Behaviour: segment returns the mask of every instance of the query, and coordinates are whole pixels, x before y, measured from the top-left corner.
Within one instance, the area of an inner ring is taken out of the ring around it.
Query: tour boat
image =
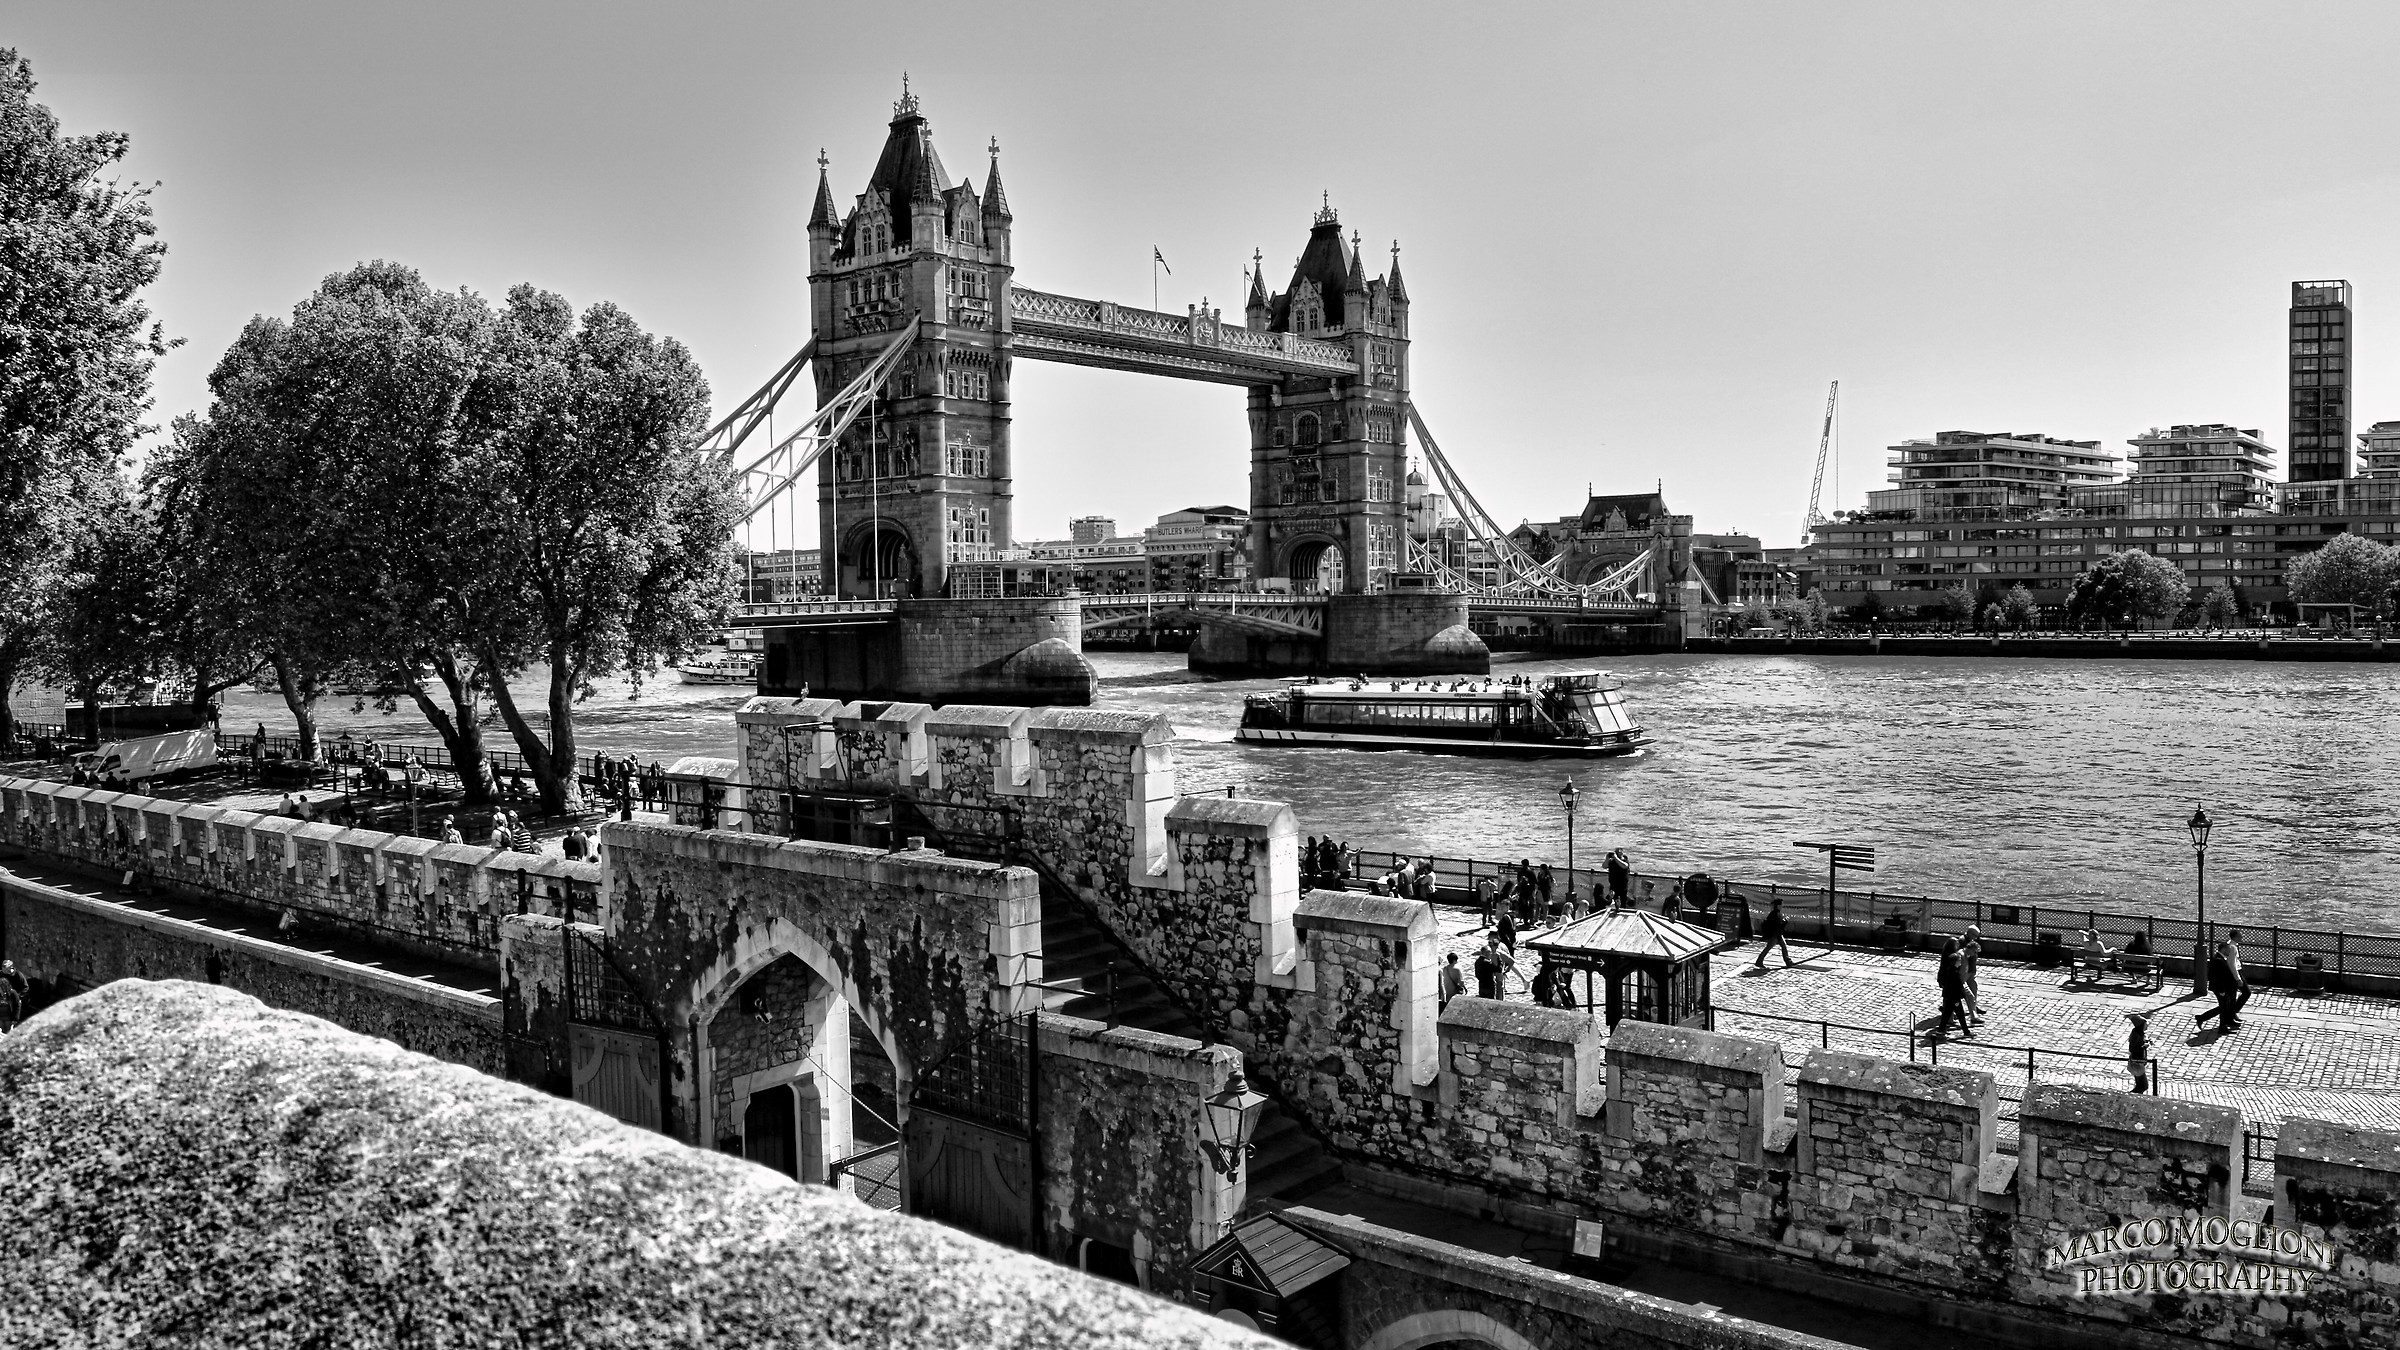
[[[1618,756],[1636,754],[1649,740],[1632,720],[1619,685],[1598,671],[1576,671],[1536,677],[1449,677],[1422,679],[1312,679],[1296,682],[1281,692],[1247,697],[1237,740],[1253,744],[1326,746],[1528,756]]]
[[[677,662],[674,666],[685,684],[743,685],[755,683],[760,660],[757,656],[739,653],[727,653],[713,656],[697,656]]]

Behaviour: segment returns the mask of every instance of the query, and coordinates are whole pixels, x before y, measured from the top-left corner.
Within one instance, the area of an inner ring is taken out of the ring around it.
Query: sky
[[[1954,428],[2097,439],[2116,452],[2149,426],[2228,421],[2284,446],[2282,328],[2292,280],[2345,277],[2356,285],[2354,429],[2400,415],[2399,82],[2389,77],[2400,6],[2365,4],[1193,4],[261,3],[12,0],[0,22],[69,132],[126,131],[170,253],[150,300],[179,347],[158,368],[156,421],[205,406],[205,374],[252,314],[287,313],[328,274],[379,257],[493,297],[526,280],[585,304],[608,299],[694,351],[723,410],[765,381],[808,337],[805,225],[821,148],[842,204],[863,188],[906,71],[950,173],[982,183],[987,141],[999,138],[1021,285],[1147,305],[1155,247],[1175,270],[1157,279],[1163,309],[1209,300],[1233,316],[1254,247],[1280,285],[1324,193],[1380,262],[1398,239],[1410,296],[1414,400],[1445,452],[1502,524],[1574,514],[1586,491],[1663,490],[1701,529],[1799,543],[1829,380],[1841,380],[1840,452],[1822,506],[1853,507],[1885,479],[1887,446]],[[1181,505],[1246,502],[1247,438],[1239,389],[1021,361],[1013,386],[1017,538],[1060,537],[1070,516],[1111,515],[1127,530]]]

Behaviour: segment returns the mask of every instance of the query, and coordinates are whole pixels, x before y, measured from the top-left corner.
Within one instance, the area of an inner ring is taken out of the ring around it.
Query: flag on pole
[[[1163,253],[1159,250],[1158,246],[1154,245],[1154,261],[1171,275],[1172,270],[1163,257]]]

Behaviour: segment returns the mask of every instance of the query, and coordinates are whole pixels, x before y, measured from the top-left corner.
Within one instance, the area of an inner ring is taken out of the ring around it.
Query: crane
[[[1838,379],[1831,382],[1824,414],[1819,449],[1805,523],[1806,530],[1811,533],[1826,520],[1820,509],[1822,492],[1838,397]]]

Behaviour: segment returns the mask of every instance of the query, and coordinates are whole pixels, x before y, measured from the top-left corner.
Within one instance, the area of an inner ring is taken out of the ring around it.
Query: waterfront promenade
[[[2074,1082],[2121,1090],[2131,1084],[2122,1063],[2131,1011],[2150,1014],[2150,1044],[2165,1095],[2238,1108],[2254,1136],[2249,1191],[2262,1194],[2274,1135],[2286,1117],[2305,1116],[2382,1129],[2400,1129],[2400,1001],[2345,994],[2304,995],[2256,986],[2237,1033],[2196,1032],[2193,1017],[2214,1003],[2189,997],[2189,982],[2173,981],[2154,993],[2146,980],[2110,975],[2095,983],[2068,983],[2068,971],[1984,958],[1979,967],[1986,1020],[1971,1039],[1934,1035],[1939,1009],[1934,956],[1791,944],[1794,968],[1772,954],[1765,974],[1750,973],[1759,947],[1754,941],[1720,953],[1711,962],[1719,1032],[1777,1042],[1795,1070],[1819,1045],[1898,1059],[1909,1059],[1912,1031],[1917,1059],[1993,1072],[2002,1096],[2002,1147],[2015,1148],[2015,1108],[2028,1082],[2025,1053],[1996,1047],[2036,1047],[2033,1081]],[[1444,954],[1455,952],[1466,972],[1487,931],[1472,911],[1438,908]],[[1508,998],[1522,1002],[1537,959],[1520,937],[1519,975],[1508,980]]]

